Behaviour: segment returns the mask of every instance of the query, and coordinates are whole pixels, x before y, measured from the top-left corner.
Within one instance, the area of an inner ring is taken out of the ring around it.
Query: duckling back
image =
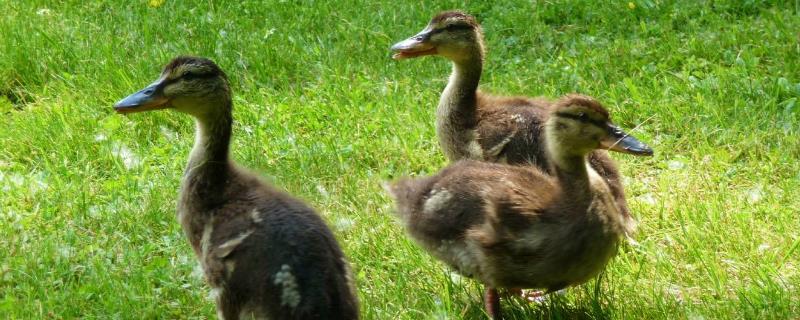
[[[529,170],[523,168],[468,160],[463,160],[452,165],[433,176],[415,179],[401,179],[387,188],[394,197],[397,208],[396,213],[411,237],[431,253],[465,275],[479,277],[485,270],[486,255],[484,251],[510,232],[515,232],[516,228],[529,224],[529,217],[516,215],[506,215],[505,207],[512,205],[504,191],[514,189],[519,179],[530,179],[529,175],[550,179],[535,169]]]
[[[358,302],[347,262],[333,234],[320,217],[309,207],[302,202],[261,182],[257,178],[243,176],[240,183],[232,185],[228,192],[231,196],[227,202],[218,208],[207,226],[194,232],[200,232],[199,253],[206,277],[216,296],[220,318],[227,319],[249,318],[284,319],[358,319]]]
[[[491,287],[558,288],[581,282],[595,275],[615,252],[619,236],[617,229],[609,227],[603,212],[608,208],[617,208],[609,196],[580,201],[567,195],[553,177],[534,168],[473,161],[460,161],[431,177],[401,180],[391,186],[390,190],[396,199],[397,213],[410,236],[432,254],[466,276],[474,277]]]
[[[476,187],[467,179],[462,176],[453,174],[470,167],[466,165],[475,161],[462,161],[443,170],[435,176],[419,178],[404,178],[388,185],[386,189],[394,198],[396,205],[395,213],[415,240],[423,242],[438,242],[444,240],[456,239],[462,236],[465,231],[475,224],[483,221],[484,217],[480,214],[483,204],[481,200],[473,197],[463,197],[461,188],[468,187]]]

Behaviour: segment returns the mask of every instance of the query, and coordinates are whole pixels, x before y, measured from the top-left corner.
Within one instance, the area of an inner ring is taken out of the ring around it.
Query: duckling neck
[[[223,195],[230,173],[231,167],[228,153],[232,127],[232,117],[230,108],[219,108],[224,110],[217,114],[196,118],[196,134],[194,146],[191,152],[186,170],[184,174],[183,190],[186,200],[196,203],[205,203],[213,205],[219,202]]]
[[[576,155],[570,154],[560,148],[550,148],[551,161],[553,166],[553,170],[561,185],[564,193],[569,197],[568,201],[575,203],[587,203],[592,200],[591,182],[589,177],[590,173],[587,161],[587,155]]]
[[[437,135],[447,157],[451,160],[471,157],[467,147],[474,138],[470,131],[474,128],[477,122],[476,110],[477,100],[477,89],[481,77],[483,61],[483,51],[479,49],[474,54],[460,61],[453,61],[453,70],[448,83],[441,96],[437,110],[436,123]]]
[[[562,194],[561,202],[564,206],[581,209],[572,212],[586,212],[586,219],[575,220],[586,222],[600,228],[604,234],[618,236],[632,233],[635,229],[635,221],[624,216],[619,209],[613,197],[606,181],[593,169],[589,166],[588,155],[574,157],[564,157],[552,160],[554,171],[561,187]],[[583,230],[588,228],[587,224],[582,226]]]

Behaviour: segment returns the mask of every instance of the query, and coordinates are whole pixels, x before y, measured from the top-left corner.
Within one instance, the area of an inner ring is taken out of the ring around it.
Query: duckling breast
[[[524,237],[498,244],[485,252],[484,281],[500,287],[541,288],[556,288],[585,282],[598,274],[615,254],[617,249],[618,237],[610,235],[599,230],[555,230],[551,227],[536,225],[535,231]],[[571,239],[568,241],[562,241],[558,239]]]

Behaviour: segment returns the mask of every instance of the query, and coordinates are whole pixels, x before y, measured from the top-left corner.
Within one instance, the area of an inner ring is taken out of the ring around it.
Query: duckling
[[[637,155],[652,155],[652,149],[620,129],[611,122],[607,111],[595,99],[580,95],[569,95],[554,103],[543,126],[545,154],[554,166],[552,174],[532,166],[518,166],[469,160],[458,161],[433,176],[412,179],[407,177],[386,186],[395,200],[397,216],[411,238],[433,255],[463,275],[475,278],[485,285],[486,311],[495,319],[501,318],[497,288],[518,289],[522,288],[545,289],[550,292],[586,282],[600,272],[615,254],[620,239],[634,231],[635,223],[631,218],[622,214],[613,197],[608,181],[602,178],[588,162],[588,154],[600,148]]]
[[[179,56],[165,66],[159,78],[147,87],[117,102],[113,109],[122,114],[162,109],[171,109],[193,116],[196,124],[196,137],[182,181],[177,211],[180,223],[204,271],[205,277],[215,297],[219,319],[357,319],[359,307],[348,263],[333,234],[316,212],[301,201],[274,188],[232,161],[229,156],[232,122],[232,94],[226,74],[211,60],[199,57]]]
[[[442,56],[452,61],[453,70],[448,83],[441,95],[436,114],[436,131],[440,145],[446,157],[451,161],[467,159],[514,164],[533,164],[544,170],[550,170],[551,165],[543,147],[542,127],[548,116],[547,108],[553,102],[545,98],[511,97],[492,96],[479,91],[478,87],[483,67],[485,52],[482,29],[474,17],[459,11],[446,11],[437,14],[421,32],[392,46],[393,58],[397,60],[433,55]],[[623,215],[629,215],[619,171],[605,150],[595,150],[589,156],[592,168],[606,180]]]

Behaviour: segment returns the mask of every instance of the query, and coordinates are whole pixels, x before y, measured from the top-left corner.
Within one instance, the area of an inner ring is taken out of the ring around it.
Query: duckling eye
[[[579,113],[577,116],[579,120],[583,121],[587,121],[588,120],[588,116],[584,113]]]

